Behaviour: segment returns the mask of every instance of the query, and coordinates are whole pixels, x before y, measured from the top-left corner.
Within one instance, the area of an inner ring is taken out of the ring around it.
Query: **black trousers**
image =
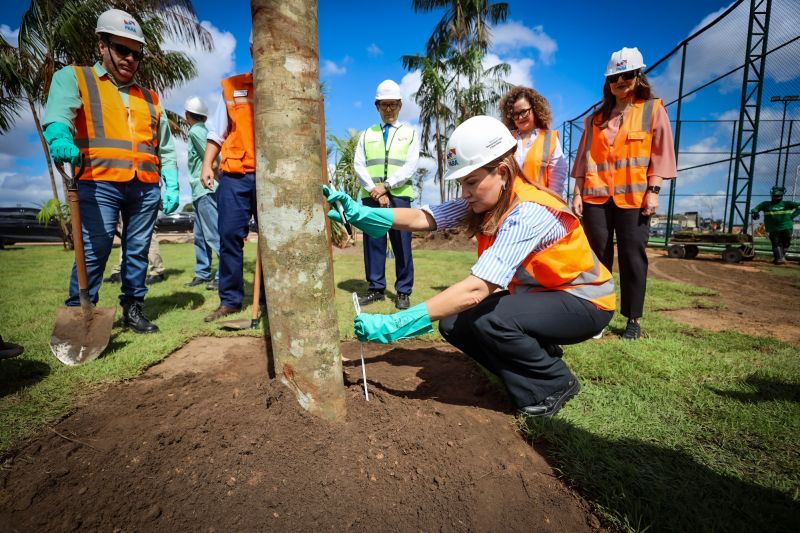
[[[784,260],[786,252],[787,252],[791,244],[792,231],[790,228],[786,230],[782,230],[769,232],[769,236],[772,246],[774,261]]]
[[[611,272],[614,258],[614,235],[616,234],[621,295],[621,312],[625,317],[634,319],[643,316],[643,312],[648,266],[646,248],[649,236],[650,217],[642,215],[640,208],[618,208],[611,198],[605,204],[583,204],[583,226],[591,247],[603,265]]]
[[[551,356],[543,346],[554,344],[574,344],[584,341],[605,327],[611,319],[613,312],[600,310],[592,303],[561,291],[511,294],[506,290],[491,295],[475,307],[461,313],[439,320],[439,331],[446,340],[500,378],[505,385],[514,404],[519,408],[538,403],[567,385],[572,373],[561,358]]]

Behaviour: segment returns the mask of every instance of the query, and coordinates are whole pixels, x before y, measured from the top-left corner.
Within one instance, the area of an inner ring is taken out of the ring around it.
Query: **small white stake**
[[[365,366],[364,355],[364,343],[360,341],[360,353],[362,373],[362,377],[364,388],[364,392],[366,401],[370,401],[369,398]],[[360,305],[358,300],[358,296],[356,292],[352,292],[352,298],[356,315],[357,317],[361,312]]]

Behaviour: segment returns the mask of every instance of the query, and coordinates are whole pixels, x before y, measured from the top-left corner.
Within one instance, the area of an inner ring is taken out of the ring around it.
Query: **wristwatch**
[[[649,192],[654,192],[652,193],[659,194],[661,189],[661,186],[649,185],[646,190]]]

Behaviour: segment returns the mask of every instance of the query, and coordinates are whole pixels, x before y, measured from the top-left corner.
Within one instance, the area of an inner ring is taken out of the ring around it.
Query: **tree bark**
[[[321,191],[323,163],[319,144],[322,137],[319,121],[321,97],[319,79],[318,20],[316,0],[252,0],[255,102],[256,174],[259,231],[263,241],[261,252],[266,281],[265,289],[276,376],[296,393],[299,403],[311,412],[327,420],[342,420],[346,413],[337,317],[333,294],[332,262],[327,252],[329,236],[326,230],[326,208]]]

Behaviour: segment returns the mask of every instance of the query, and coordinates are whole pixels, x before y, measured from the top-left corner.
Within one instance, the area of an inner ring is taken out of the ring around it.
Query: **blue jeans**
[[[212,251],[219,257],[218,209],[214,193],[209,193],[193,201],[195,215],[194,230],[194,241],[196,261],[195,270],[195,276],[202,279],[210,279],[211,273]],[[219,267],[215,276],[219,280]]]
[[[161,199],[159,183],[146,184],[134,179],[125,183],[84,180],[78,181],[78,191],[89,291],[92,303],[97,303],[104,270],[111,250],[118,217],[122,216],[122,244],[123,258],[121,272],[121,301],[132,300],[143,300],[147,292],[145,281],[148,264],[148,251]],[[64,303],[68,306],[79,306],[77,268],[73,265],[69,288],[69,298]]]
[[[395,289],[398,294],[410,295],[413,287],[414,271],[411,243],[412,235],[409,231],[389,230],[388,235],[395,257],[395,270],[396,276]],[[368,282],[368,291],[384,291],[386,287],[385,271],[387,255],[387,237],[373,238],[364,233],[363,242],[366,278]],[[409,208],[411,203],[410,199],[401,197],[394,197],[389,194],[390,208]],[[364,198],[361,203],[370,207],[379,207],[379,203],[371,198]]]

